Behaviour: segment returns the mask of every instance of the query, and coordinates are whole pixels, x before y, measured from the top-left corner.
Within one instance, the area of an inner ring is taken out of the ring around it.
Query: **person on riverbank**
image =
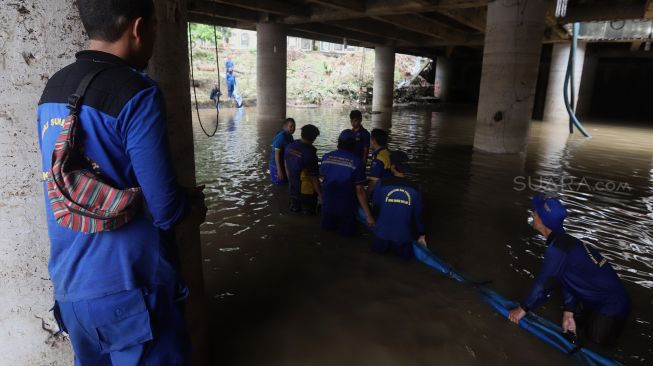
[[[153,51],[156,35],[156,18],[154,0],[109,1],[97,0],[77,0],[76,4],[82,24],[90,40],[88,49],[76,54],[76,61],[49,77],[37,109],[38,136],[44,173],[46,197],[45,213],[50,241],[49,275],[54,289],[54,316],[61,330],[69,334],[76,365],[190,365],[190,343],[183,309],[188,290],[181,277],[175,239],[175,226],[185,220],[196,230],[207,214],[202,187],[186,190],[178,184],[169,150],[165,102],[161,89],[144,71]],[[132,202],[127,210],[120,209],[126,202]],[[66,117],[76,113],[78,118]],[[73,169],[68,163],[75,160]]]
[[[228,92],[228,98],[231,99],[235,98],[234,91],[235,93],[236,82],[236,78],[233,69],[226,71],[225,79],[227,84]]]
[[[367,166],[368,157],[370,145],[370,135],[369,131],[365,129],[362,125],[362,113],[358,110],[352,110],[350,113],[350,121],[352,128],[353,133],[354,131],[356,144],[355,151],[356,153],[361,159],[363,166]]]
[[[318,128],[311,124],[301,127],[301,138],[293,142],[286,147],[284,154],[286,174],[289,183],[290,197],[290,210],[293,212],[303,212],[304,214],[311,215],[315,213],[318,200],[321,200],[322,193],[319,181],[319,171],[317,151],[313,144],[320,133]]]
[[[390,156],[390,152],[387,147],[388,138],[388,134],[385,130],[379,129],[373,129],[371,133],[371,147],[373,151],[371,155],[370,171],[369,175],[368,194],[373,194],[376,184],[381,180],[392,176]]]
[[[219,109],[219,98],[222,94],[220,90],[219,86],[216,82],[210,93],[210,100],[213,101],[214,105],[215,105],[216,109]]]
[[[410,259],[414,257],[412,245],[414,238],[414,230],[418,237],[417,242],[426,247],[425,227],[422,220],[422,201],[421,194],[414,183],[407,179],[406,175],[409,169],[408,164],[408,157],[403,151],[393,151],[390,155],[390,169],[392,176],[381,180],[375,189],[372,198],[372,202],[379,213],[373,231],[375,236],[372,248],[375,252],[384,253],[391,249],[398,256],[405,259]]]
[[[269,168],[271,180],[274,185],[283,185],[287,183],[284,154],[286,147],[293,142],[293,135],[296,128],[296,124],[294,118],[287,118],[283,123],[281,131],[275,135],[272,144],[272,151],[269,163]]]
[[[322,187],[323,193],[321,227],[326,230],[337,230],[342,236],[353,236],[356,231],[357,222],[355,216],[358,202],[365,213],[366,221],[368,226],[374,226],[374,221],[367,200],[364,185],[366,183],[365,170],[360,158],[355,154],[355,136],[352,130],[348,129],[341,132],[338,139],[338,149],[328,153],[323,156],[319,174],[323,177]]]
[[[226,72],[233,71],[235,66],[232,55],[228,55],[226,60],[225,63]]]
[[[577,333],[576,319],[582,325],[588,338],[597,344],[606,345],[613,344],[619,336],[624,326],[625,320],[631,309],[631,301],[621,281],[608,261],[593,247],[566,233],[563,226],[567,213],[565,206],[557,199],[536,195],[531,202],[534,211],[533,228],[545,237],[547,245],[541,269],[529,293],[520,306],[510,311],[508,319],[517,324],[530,311],[542,305],[559,284],[562,288],[564,307],[562,322],[563,332]]]

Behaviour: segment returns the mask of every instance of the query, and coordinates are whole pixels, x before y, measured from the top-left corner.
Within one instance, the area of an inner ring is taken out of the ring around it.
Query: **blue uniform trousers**
[[[183,316],[183,303],[188,294],[186,289],[181,297],[177,288],[159,286],[151,289],[137,289],[125,291],[99,298],[70,302],[56,301],[54,310],[61,329],[69,334],[75,355],[75,366],[89,366],[172,365],[190,365],[190,341]]]
[[[404,259],[408,260],[414,258],[413,248],[412,243],[408,242],[404,243],[399,243],[392,241],[381,239],[375,236],[372,248],[373,251],[379,253],[383,254],[390,250],[396,255]]]

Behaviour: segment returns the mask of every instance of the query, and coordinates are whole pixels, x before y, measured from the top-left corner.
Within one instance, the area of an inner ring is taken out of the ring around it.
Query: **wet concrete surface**
[[[255,109],[221,111],[217,136],[206,138],[195,120],[195,147],[198,183],[207,184],[208,216],[202,234],[206,294],[210,304],[212,345],[216,363],[227,365],[443,365],[512,364],[557,365],[575,362],[497,315],[468,288],[446,279],[420,264],[370,253],[371,235],[363,230],[358,238],[346,239],[320,231],[318,218],[292,215],[287,208],[288,195],[285,188],[271,186],[266,172],[271,140],[279,126],[269,121],[256,122]],[[587,123],[593,138],[585,141],[578,133],[569,136],[566,124],[533,122],[527,154],[507,156],[489,155],[473,152],[474,108],[460,108],[443,112],[425,109],[398,109],[390,116],[365,114],[365,128],[382,127],[390,130],[390,147],[405,150],[413,160],[413,176],[424,192],[427,239],[433,252],[477,280],[492,280],[491,287],[510,299],[521,300],[537,272],[544,250],[544,239],[527,226],[529,199],[538,191],[555,191],[571,210],[566,229],[572,234],[600,248],[624,280],[634,302],[634,311],[618,347],[597,350],[629,365],[652,363],[653,271],[653,128],[616,122]],[[319,156],[335,148],[338,132],[348,126],[348,108],[288,109],[299,127],[309,122],[318,126],[322,132],[316,143]],[[537,311],[557,323],[561,315],[559,293]],[[201,115],[206,128],[212,130],[216,113],[205,109]]]

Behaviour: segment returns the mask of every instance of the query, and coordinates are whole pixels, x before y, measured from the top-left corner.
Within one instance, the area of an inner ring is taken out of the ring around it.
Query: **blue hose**
[[[519,326],[537,337],[543,341],[550,344],[566,354],[575,358],[579,365],[600,366],[616,366],[620,364],[583,347],[580,347],[573,342],[566,338],[559,326],[532,312],[530,312],[519,322]],[[448,277],[460,282],[473,285],[474,289],[484,301],[494,308],[502,316],[507,317],[510,310],[516,308],[518,304],[506,299],[494,291],[485,286],[476,283],[469,280],[462,274],[436,256],[426,248],[414,241],[413,250],[416,258],[420,261]]]
[[[575,114],[575,108],[573,107],[574,101],[574,87],[573,80],[574,76],[575,52],[577,48],[579,28],[579,23],[574,23],[573,28],[572,46],[570,51],[568,64],[564,84],[563,93],[565,105],[570,118],[570,133],[573,133],[573,125],[586,137],[591,137],[591,135],[585,130]],[[570,102],[569,89],[571,89],[571,100]]]

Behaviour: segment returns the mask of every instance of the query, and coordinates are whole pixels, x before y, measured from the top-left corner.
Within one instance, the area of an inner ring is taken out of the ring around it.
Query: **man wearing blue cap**
[[[382,180],[376,186],[372,198],[375,209],[380,211],[373,231],[375,236],[372,250],[382,253],[391,250],[397,255],[405,259],[413,258],[412,242],[414,241],[414,230],[418,236],[418,242],[426,247],[425,227],[422,221],[422,203],[421,194],[414,183],[405,178],[408,171],[408,157],[403,151],[393,151],[390,155],[390,169],[393,176]]]
[[[509,312],[509,319],[516,324],[531,310],[543,304],[549,297],[555,287],[560,284],[562,289],[564,305],[562,324],[563,331],[576,334],[576,323],[574,317],[579,301],[582,308],[582,320],[585,324],[586,336],[597,344],[612,344],[620,334],[631,307],[630,299],[621,281],[607,260],[596,249],[565,233],[563,222],[567,215],[566,207],[555,198],[547,198],[537,194],[531,202],[534,210],[533,227],[547,238],[547,245],[540,273],[527,297],[520,306]]]
[[[365,172],[360,157],[355,154],[355,133],[348,129],[342,131],[338,140],[338,149],[323,155],[320,171],[323,180],[322,187],[323,191],[322,214],[321,227],[326,230],[338,230],[341,235],[350,236],[355,234],[356,224],[355,213],[357,200],[365,213],[368,226],[374,226],[374,220],[370,211],[365,191],[363,187],[366,182]]]

